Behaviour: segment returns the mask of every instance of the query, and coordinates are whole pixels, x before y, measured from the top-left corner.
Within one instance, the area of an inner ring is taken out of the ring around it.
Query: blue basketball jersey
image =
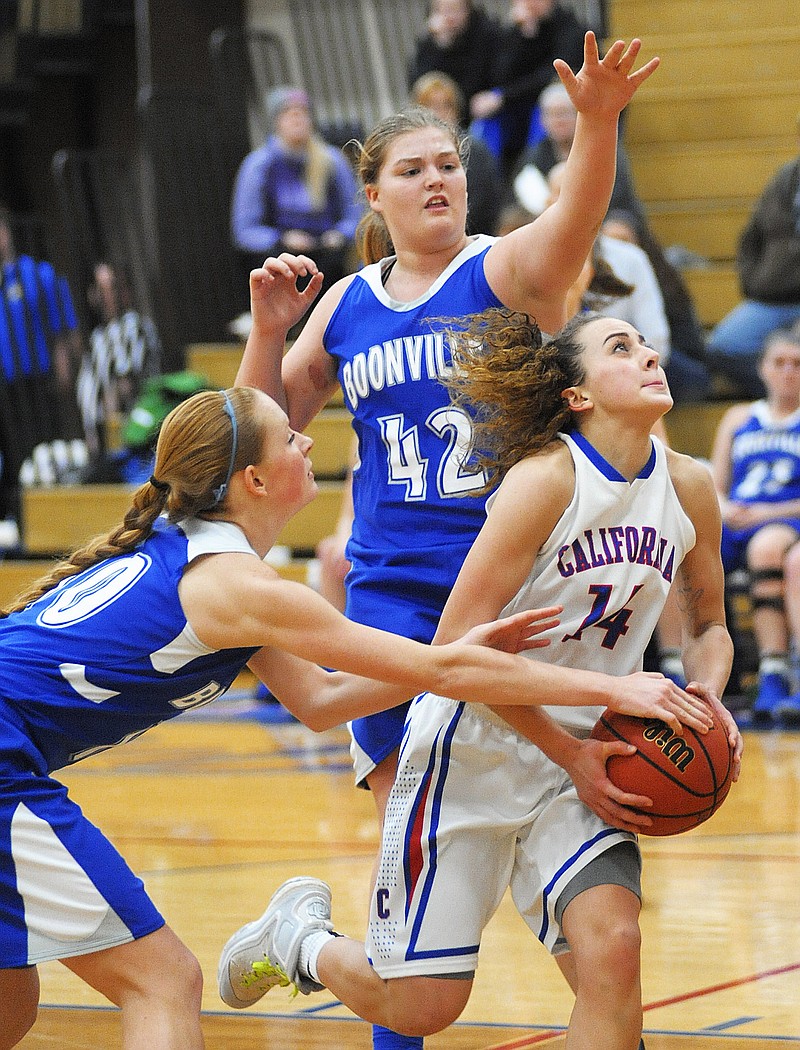
[[[0,621],[0,747],[6,767],[47,773],[132,738],[164,720],[222,696],[256,650],[251,647],[215,651],[202,644],[187,621],[178,596],[178,584],[187,565],[199,555],[232,551],[256,554],[239,528],[231,523],[190,519],[176,527],[160,518],[152,535],[133,552],[107,559],[66,580],[21,611]]]
[[[411,302],[396,302],[386,292],[382,279],[390,259],[366,267],[356,275],[331,318],[324,337],[325,349],[337,359],[338,377],[357,432],[359,462],[353,477],[354,545],[371,550],[421,550],[472,541],[484,521],[485,496],[471,495],[484,484],[484,477],[466,461],[472,431],[469,416],[451,406],[449,393],[439,380],[451,363],[442,320],[502,305],[484,278],[484,255],[494,240],[484,235],[471,240],[421,298]]]
[[[51,370],[51,336],[58,336],[77,328],[77,319],[66,280],[58,276],[50,263],[36,261],[24,255],[3,265],[0,279],[9,315],[3,327],[8,327],[16,343],[23,373],[29,375],[35,372],[46,374]]]
[[[775,419],[766,401],[754,402],[749,418],[734,432],[731,447],[731,473],[730,500],[742,503],[767,502],[782,502],[800,498],[800,409],[781,421]]]

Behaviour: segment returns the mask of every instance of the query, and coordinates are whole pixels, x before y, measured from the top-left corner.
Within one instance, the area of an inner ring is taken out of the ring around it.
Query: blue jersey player
[[[753,610],[753,627],[759,655],[759,686],[752,710],[752,719],[761,726],[800,724],[800,704],[789,661],[793,630],[800,630],[800,589],[795,582],[796,573],[787,572],[787,558],[800,559],[800,548],[794,552],[800,538],[800,335],[778,329],[767,338],[758,365],[766,395],[764,399],[731,407],[720,421],[711,458],[723,517],[722,556],[726,571],[742,568],[748,569]]]
[[[359,149],[356,161],[369,208],[359,238],[366,269],[337,283],[322,298],[284,358],[285,335],[315,298],[323,280],[312,259],[284,254],[251,273],[252,327],[237,381],[262,388],[286,405],[292,425],[303,430],[341,383],[359,441],[359,462],[353,473],[354,525],[347,553],[353,567],[346,580],[346,615],[363,623],[391,623],[396,631],[421,640],[431,640],[446,598],[484,517],[483,476],[470,471],[463,458],[471,436],[469,416],[454,410],[439,377],[448,364],[448,351],[434,320],[502,305],[534,316],[544,331],[554,332],[566,321],[565,298],[581,271],[606,212],[614,182],[619,113],[659,63],[655,58],[633,73],[641,42],[615,42],[601,61],[593,33],[586,34],[583,65],[576,77],[561,59],[553,63],[577,110],[577,127],[560,201],[531,223],[499,239],[466,236],[468,205],[461,135],[426,110],[414,110],[382,120]],[[381,822],[395,774],[406,707],[351,724],[356,781],[371,788]],[[422,1044],[377,1033],[375,1050],[397,1050]],[[302,293],[296,289],[297,276],[313,275]]]

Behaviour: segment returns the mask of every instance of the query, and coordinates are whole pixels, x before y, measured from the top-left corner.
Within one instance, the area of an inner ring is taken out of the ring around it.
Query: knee
[[[388,1027],[402,1035],[424,1037],[436,1034],[454,1023],[461,1014],[467,1002],[472,985],[471,980],[455,980],[428,978],[411,978],[406,987],[411,994],[404,997],[400,1016],[393,1017]],[[414,984],[419,981],[419,992],[414,991]],[[435,990],[431,989],[432,980],[437,984]]]
[[[602,985],[606,990],[605,994],[616,992],[625,995],[629,989],[638,985],[640,974],[641,935],[638,922],[622,917],[611,917],[594,930],[590,943],[586,945],[577,960],[579,967],[579,982],[588,981],[596,985]]]
[[[158,965],[132,976],[120,992],[119,1004],[123,1009],[127,1006],[137,1004],[144,999],[172,1013],[186,1011],[199,1013],[202,1001],[203,977],[200,964],[192,952],[176,939],[174,948],[171,953],[168,965]]]
[[[748,566],[751,570],[768,569],[780,570],[786,556],[787,549],[790,545],[792,540],[792,534],[785,525],[780,524],[766,525],[758,530],[749,541],[747,549],[747,560]]]
[[[184,947],[181,959],[176,959],[167,976],[160,974],[157,994],[163,999],[183,1007],[200,1010],[202,1000],[203,978],[202,970],[198,960],[189,949]]]

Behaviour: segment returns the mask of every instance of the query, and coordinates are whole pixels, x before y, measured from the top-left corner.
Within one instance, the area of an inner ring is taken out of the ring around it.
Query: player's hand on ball
[[[602,742],[590,738],[580,741],[566,770],[574,783],[579,798],[601,819],[617,828],[635,833],[646,831],[653,821],[644,813],[633,812],[632,809],[646,810],[652,806],[652,800],[645,796],[626,792],[617,787],[608,777],[607,762],[614,755],[631,756],[636,750],[635,746],[622,741]]]
[[[701,698],[710,706],[713,715],[725,728],[733,754],[733,773],[732,778],[735,783],[739,779],[743,749],[743,739],[734,718],[713,690],[699,682],[693,681],[686,686],[686,692]]]
[[[671,680],[656,672],[638,672],[617,679],[618,684],[608,705],[612,710],[642,718],[658,718],[679,734],[682,723],[701,733],[707,732],[713,724],[712,712],[704,699],[681,689]]]
[[[461,639],[462,643],[476,644],[514,654],[527,650],[546,646],[550,644],[550,640],[539,636],[560,624],[559,616],[564,606],[555,606],[542,609],[526,610],[507,617],[472,627]]]

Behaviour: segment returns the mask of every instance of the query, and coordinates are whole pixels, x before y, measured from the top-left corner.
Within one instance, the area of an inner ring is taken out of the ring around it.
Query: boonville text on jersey
[[[675,544],[660,535],[653,526],[625,526],[601,527],[584,531],[581,537],[577,537],[569,544],[563,545],[559,550],[557,559],[559,572],[564,578],[602,566],[628,562],[652,567],[659,572],[666,581],[672,583],[675,557]]]

